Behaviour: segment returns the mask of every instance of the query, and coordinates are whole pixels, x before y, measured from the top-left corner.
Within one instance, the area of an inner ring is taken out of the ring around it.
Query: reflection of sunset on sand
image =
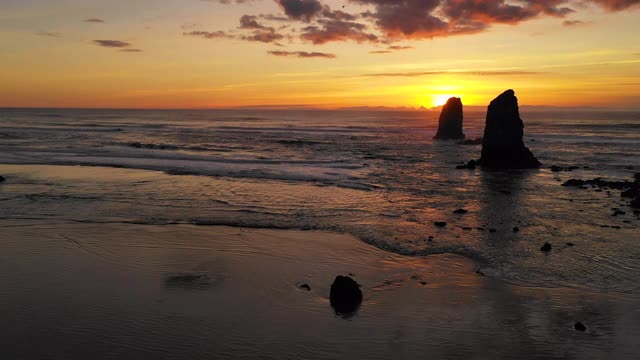
[[[5,272],[1,275],[4,318],[13,324],[11,333],[4,333],[3,338],[15,344],[4,355],[13,358],[59,358],[68,353],[66,333],[84,340],[73,349],[74,355],[110,354],[117,343],[120,356],[194,359],[205,353],[216,358],[239,357],[264,358],[292,352],[310,358],[333,358],[337,353],[346,358],[392,358],[401,354],[414,359],[428,353],[435,357],[526,358],[532,352],[552,359],[558,351],[572,353],[579,359],[603,357],[629,358],[638,330],[636,324],[626,321],[635,301],[617,297],[614,304],[610,296],[564,289],[547,289],[512,286],[474,273],[474,262],[455,255],[440,255],[423,258],[406,257],[375,249],[346,234],[219,227],[71,224],[40,225],[29,221],[3,222],[4,239],[0,256]],[[346,321],[331,312],[327,296],[334,274],[350,274],[361,284],[365,297],[356,317]],[[19,334],[34,329],[48,333],[33,347],[21,342]],[[569,331],[575,318],[594,324],[587,334]],[[27,283],[38,283],[40,296],[29,299]],[[310,285],[311,291],[300,290],[295,285],[303,282]],[[615,330],[621,334],[611,343],[609,335]],[[358,347],[347,340],[358,338]],[[25,251],[37,255],[24,258]],[[31,308],[23,307],[27,297]],[[257,345],[261,356],[255,355]]]

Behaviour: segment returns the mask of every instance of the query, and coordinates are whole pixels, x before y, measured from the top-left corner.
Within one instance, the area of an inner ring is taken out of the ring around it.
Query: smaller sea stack
[[[439,122],[439,127],[434,139],[443,140],[457,140],[464,139],[465,135],[463,132],[463,106],[460,98],[456,97],[451,97],[444,106],[440,115]]]
[[[500,169],[522,169],[539,168],[541,164],[524,144],[523,140],[524,126],[519,114],[518,101],[513,90],[507,90],[492,101],[489,105],[486,120],[480,164],[482,167]]]

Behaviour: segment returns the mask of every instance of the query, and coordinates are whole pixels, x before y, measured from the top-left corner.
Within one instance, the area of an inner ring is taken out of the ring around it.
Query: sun
[[[442,106],[445,105],[449,98],[454,97],[457,95],[447,94],[434,94],[432,97],[432,103],[434,107]]]

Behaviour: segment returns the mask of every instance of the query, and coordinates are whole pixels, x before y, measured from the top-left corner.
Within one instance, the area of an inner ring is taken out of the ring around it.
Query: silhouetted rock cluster
[[[439,122],[439,127],[434,139],[444,140],[455,139],[464,139],[465,135],[462,130],[463,124],[463,106],[460,98],[451,97],[444,106],[440,115]]]
[[[541,165],[528,148],[524,146],[523,139],[523,131],[524,127],[522,119],[520,118],[517,99],[513,90],[507,90],[492,101],[489,106],[486,121],[481,159],[480,162],[481,166],[488,168],[505,169],[520,169],[537,168]]]
[[[337,313],[343,314],[347,314],[355,312],[361,304],[363,297],[359,284],[351,278],[347,276],[337,276],[331,287],[330,294],[330,301],[331,305]]]
[[[600,188],[606,188],[620,190],[628,189],[632,187],[634,183],[627,181],[609,181],[605,179],[599,178],[587,180],[575,179],[570,179],[563,183],[562,186],[569,187],[586,187],[590,186]]]
[[[630,205],[635,208],[640,208],[640,173],[636,173],[634,176],[634,182],[628,190],[622,192],[621,195],[623,197],[632,198]]]

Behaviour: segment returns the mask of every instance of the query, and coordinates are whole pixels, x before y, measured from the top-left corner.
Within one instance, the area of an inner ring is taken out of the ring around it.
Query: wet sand
[[[0,220],[0,303],[2,326],[0,341],[5,359],[208,359],[239,358],[284,359],[424,358],[443,359],[555,358],[562,359],[635,359],[640,353],[640,302],[636,295],[606,294],[577,289],[517,287],[476,273],[477,263],[456,255],[409,257],[379,250],[349,235],[325,232],[253,229],[218,226],[109,224],[90,224],[36,220]],[[353,316],[335,315],[327,299],[334,276],[350,274],[362,285],[364,303]],[[576,320],[588,325],[585,333],[572,329]],[[299,288],[303,282],[311,287],[310,292]]]

